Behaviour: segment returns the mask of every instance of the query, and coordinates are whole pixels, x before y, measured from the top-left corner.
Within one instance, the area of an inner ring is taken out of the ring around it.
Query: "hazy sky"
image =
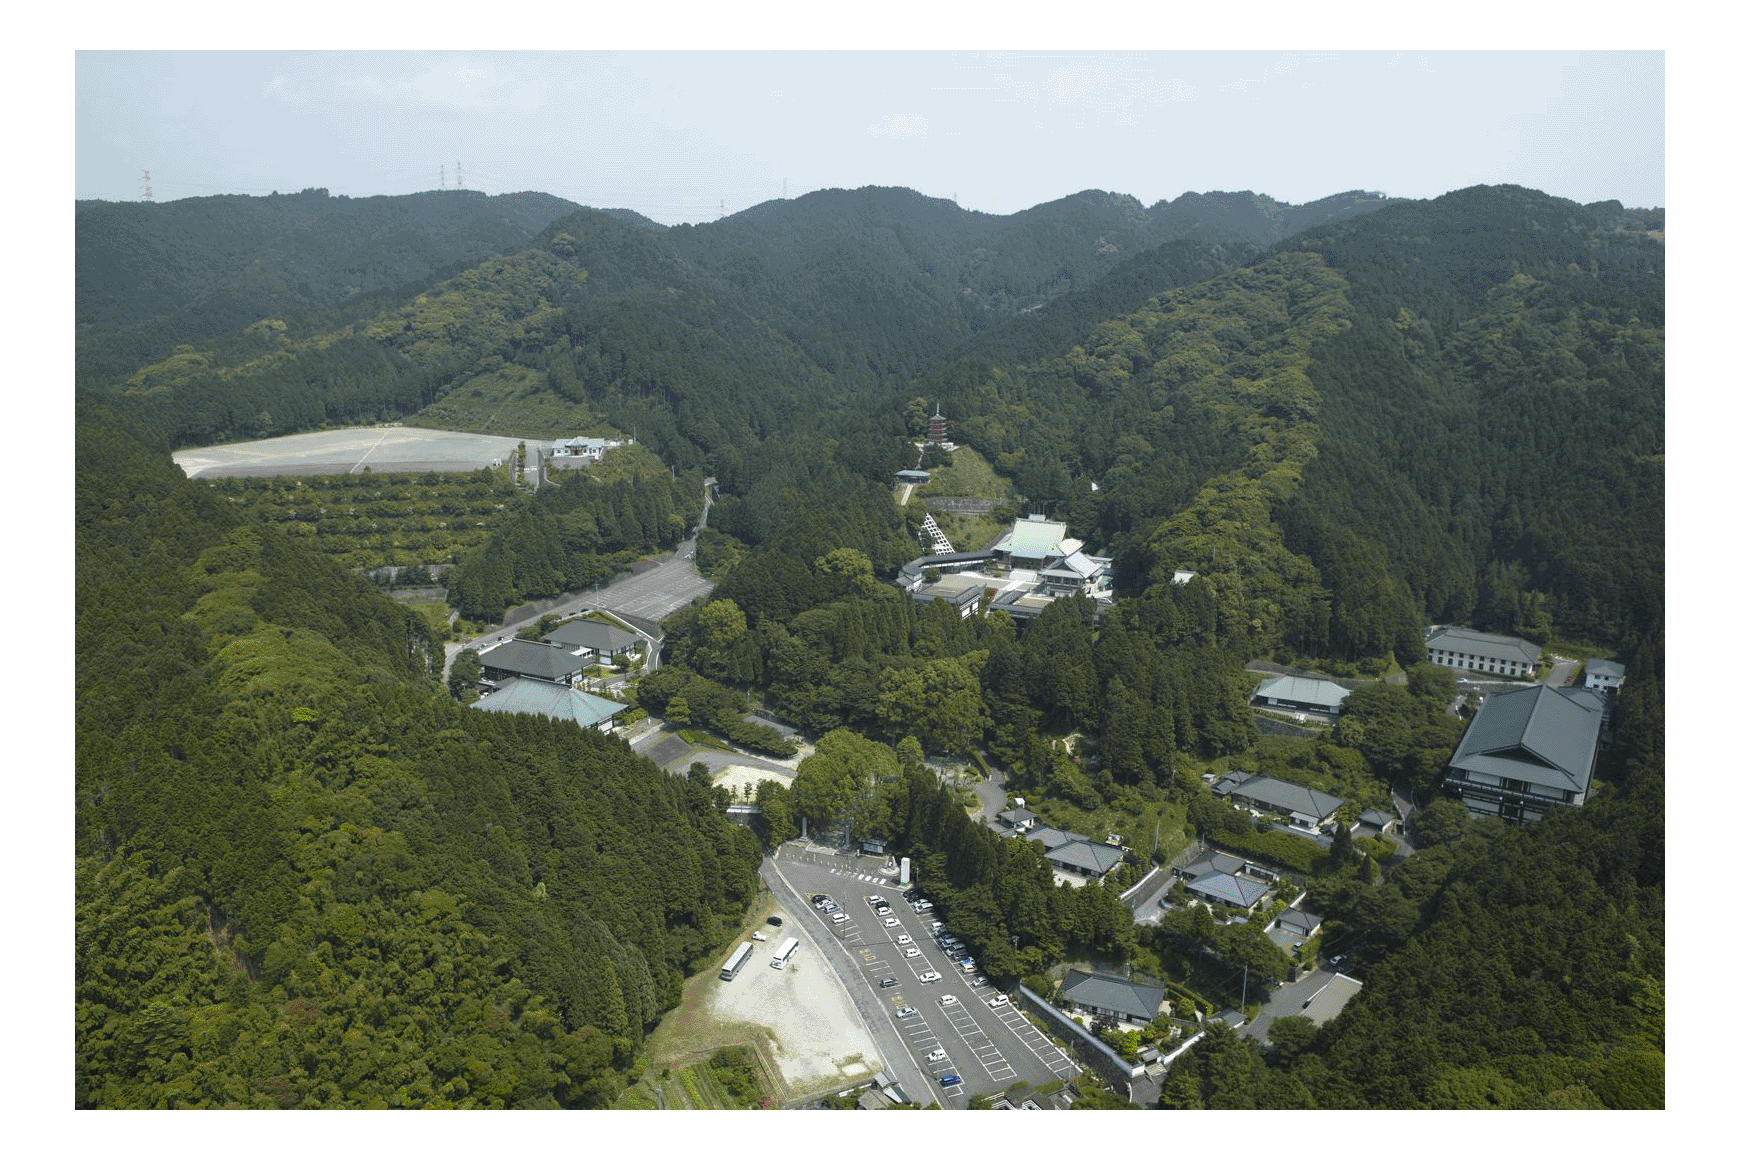
[[[1634,206],[1665,205],[1665,53],[1436,50],[1334,52],[684,51],[471,52],[81,51],[75,55],[75,196],[136,201],[148,170],[154,199],[323,187],[338,195],[395,194],[463,185],[490,193],[537,189],[594,207],[629,207],[661,222],[706,221],[772,199],[829,187],[902,186],[1002,215],[1089,188],[1131,194],[1147,204],[1191,191],[1252,189],[1294,204],[1355,187],[1420,198],[1479,183],[1517,183],[1583,202],[1613,198]]]

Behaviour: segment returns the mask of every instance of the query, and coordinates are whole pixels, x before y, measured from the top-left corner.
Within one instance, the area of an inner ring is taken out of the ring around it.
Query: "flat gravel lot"
[[[365,466],[378,473],[401,471],[466,471],[508,460],[516,451],[521,439],[408,427],[363,427],[298,434],[270,439],[174,451],[172,458],[190,478],[295,474],[345,474],[359,471]]]
[[[775,912],[787,915],[784,926],[762,928],[769,941],[755,944],[755,954],[733,981],[714,979],[709,1004],[709,1017],[721,1024],[752,1024],[764,1027],[772,1038],[774,1059],[783,1079],[795,1093],[818,1094],[864,1082],[881,1068],[871,1036],[830,964],[784,908]],[[802,944],[784,970],[773,969],[770,961],[780,942],[794,934]]]

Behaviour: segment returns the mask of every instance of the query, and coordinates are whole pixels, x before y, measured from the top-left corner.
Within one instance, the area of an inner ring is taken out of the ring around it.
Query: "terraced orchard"
[[[206,484],[299,541],[353,568],[454,563],[470,550],[485,543],[520,493],[504,469],[483,468],[467,473],[397,473],[212,479]]]

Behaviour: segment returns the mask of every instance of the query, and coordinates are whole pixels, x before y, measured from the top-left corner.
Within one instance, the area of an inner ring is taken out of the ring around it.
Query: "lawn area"
[[[516,435],[529,440],[552,440],[582,434],[602,434],[600,419],[584,406],[566,400],[548,386],[544,375],[530,368],[510,365],[460,384],[429,407],[406,419],[407,425],[497,435]]]
[[[969,447],[957,447],[951,454],[951,465],[926,467],[931,476],[930,480],[916,489],[914,495],[920,498],[929,495],[979,498],[1001,502],[1014,501],[1016,494],[1012,481],[998,474],[983,456]]]
[[[931,473],[931,480],[913,491],[913,499],[921,502],[928,496],[980,498],[1002,504],[1012,503],[1016,498],[1015,488],[1008,478],[998,474],[981,454],[968,447],[957,447],[951,454],[952,462],[946,466],[926,467]],[[987,547],[1007,530],[1007,521],[992,516],[933,511],[939,527],[957,551],[976,551]]]

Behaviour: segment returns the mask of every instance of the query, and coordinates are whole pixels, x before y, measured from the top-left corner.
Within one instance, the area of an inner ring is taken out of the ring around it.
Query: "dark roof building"
[[[1308,787],[1266,776],[1235,771],[1215,784],[1211,791],[1217,796],[1227,797],[1234,803],[1287,817],[1300,826],[1316,830],[1330,820],[1344,803],[1343,799]]]
[[[1240,908],[1248,908],[1263,898],[1271,888],[1269,883],[1236,875],[1216,872],[1202,875],[1188,882],[1185,889],[1208,901]]]
[[[521,677],[567,685],[584,670],[586,662],[561,646],[536,641],[513,639],[480,653],[484,682],[494,683]]]
[[[545,641],[568,650],[583,650],[602,656],[613,656],[639,648],[642,644],[641,638],[635,633],[604,622],[578,619],[559,626],[544,637]]]
[[[1488,696],[1467,729],[1441,782],[1447,794],[1459,798],[1473,812],[1518,820],[1537,820],[1548,807],[1581,805],[1585,802],[1599,745],[1603,697],[1592,690],[1537,686]]]
[[[1061,999],[1090,1014],[1107,1015],[1127,1022],[1147,1024],[1162,1013],[1165,992],[1160,988],[1109,975],[1072,969],[1066,973],[1060,992]]]
[[[1092,878],[1103,876],[1122,861],[1124,852],[1121,848],[1079,838],[1047,851],[1046,858],[1058,869]]]
[[[1328,680],[1295,676],[1282,676],[1263,682],[1252,696],[1251,701],[1254,706],[1293,712],[1308,712],[1339,716],[1342,702],[1349,692],[1346,688]]]

